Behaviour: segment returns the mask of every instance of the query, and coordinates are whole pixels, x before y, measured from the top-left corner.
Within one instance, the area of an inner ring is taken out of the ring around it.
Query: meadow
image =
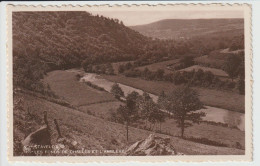
[[[233,92],[218,90],[194,87],[193,88],[198,92],[200,100],[205,104],[205,105],[217,107],[230,110],[233,111],[241,112],[243,113],[245,109],[244,106],[245,105],[244,96]],[[151,81],[145,80],[138,78],[133,78],[127,77],[120,75],[112,76],[106,75],[102,75],[102,77],[106,79],[111,81],[120,83],[140,89],[153,94],[158,95],[163,91],[166,93],[170,92],[174,89],[179,87],[177,86],[172,83],[160,81]]]
[[[228,77],[228,74],[222,70],[221,69],[217,69],[208,67],[205,67],[197,65],[193,65],[193,66],[188,67],[184,69],[178,70],[182,72],[184,71],[189,72],[190,72],[194,70],[194,71],[198,71],[200,69],[204,71],[204,72],[208,71],[212,73],[213,75],[221,77]]]
[[[159,69],[163,69],[165,72],[165,74],[172,73],[174,72],[168,68],[170,67],[168,66],[171,66],[179,62],[179,60],[177,59],[173,60],[163,61],[162,62],[154,63],[152,64],[139,67],[137,67],[137,69],[144,70],[146,68],[147,68],[151,71],[154,72],[158,70]]]
[[[225,62],[225,60],[217,59],[216,59],[211,56],[207,55],[202,55],[204,56],[201,56],[194,58],[194,61],[198,64],[205,66],[214,66],[216,68],[221,68]]]
[[[98,103],[107,102],[117,101],[112,94],[102,91],[97,90],[92,87],[88,86],[87,84],[81,83],[77,80],[76,75],[76,73],[63,71],[61,70],[57,70],[59,71],[54,71],[47,74],[44,79],[44,83],[45,82],[49,84],[50,88],[56,95],[75,106],[81,106]]]
[[[79,107],[79,110],[85,113],[95,116],[99,117],[106,120],[110,120],[112,119],[111,115],[116,112],[117,108],[121,105],[124,105],[124,103],[119,101],[114,101],[112,102],[108,102],[93,104],[88,105]]]

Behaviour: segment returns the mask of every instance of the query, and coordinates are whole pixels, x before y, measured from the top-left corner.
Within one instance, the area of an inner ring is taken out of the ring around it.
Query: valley
[[[44,80],[49,81],[49,78],[52,77],[51,82],[48,82],[51,88],[59,97],[64,98],[68,103],[74,101],[66,97],[71,95],[63,93],[63,94],[59,93],[59,88],[56,88],[57,85],[61,85],[68,84],[67,87],[71,87],[69,82],[74,82],[74,84],[77,84],[77,87],[84,87],[78,93],[74,95],[73,99],[77,99],[79,95],[89,92],[96,92],[92,93],[92,99],[99,95],[101,93],[105,96],[112,95],[109,93],[113,83],[105,80],[102,78],[109,78],[104,76],[100,76],[96,78],[92,76],[92,77],[87,76],[86,78],[93,78],[88,80],[100,87],[102,87],[106,90],[105,92],[94,89],[91,89],[81,81],[76,80],[76,72],[83,72],[79,70],[69,70],[67,71],[55,71],[49,74]],[[239,142],[242,146],[244,143],[244,136],[243,131],[234,128],[224,127],[208,123],[202,123],[187,129],[187,137],[191,136],[199,138],[205,138],[226,144],[229,147],[235,147],[235,143],[234,145],[233,142]],[[124,102],[118,101],[112,97],[108,100],[104,100],[101,98],[94,103],[87,104],[83,107],[80,103],[75,105],[78,109],[78,110],[87,114],[101,118],[108,121],[112,121],[113,117],[112,116],[116,111],[119,105],[124,105]],[[173,119],[169,119],[161,125],[162,131],[174,136],[178,136],[178,128],[175,127],[176,125]],[[228,117],[224,118],[226,123],[230,123],[236,124],[237,119],[235,117],[240,118],[242,115],[237,115],[231,111],[227,111],[229,112]],[[126,95],[132,91],[137,91],[138,93],[142,93],[143,87],[139,87],[141,90],[135,89],[136,88],[130,89],[126,87],[122,84],[120,84]],[[58,82],[60,76],[64,76],[65,74],[66,76],[63,82]],[[224,99],[221,97],[219,97],[220,103],[222,103]],[[85,102],[92,100],[84,97]],[[140,125],[136,124],[135,127],[141,127]],[[147,83],[145,84],[138,84],[141,85],[148,85]],[[213,109],[213,113],[217,111]],[[220,120],[219,122],[225,123]],[[120,81],[117,83],[123,83]],[[217,116],[212,114],[211,116]],[[212,122],[212,119],[208,120]],[[211,96],[207,98],[212,98]],[[123,80],[122,78],[119,80]],[[117,82],[118,80],[114,81]]]
[[[96,150],[120,150],[120,153],[68,154],[73,156],[82,155],[126,155],[125,151],[132,145],[147,138],[154,138],[151,134],[170,140],[170,145],[176,149],[176,154],[193,155],[238,155],[245,154],[245,90],[245,77],[243,24],[243,19],[166,19],[146,25],[127,26],[120,20],[99,15],[94,15],[88,12],[62,11],[58,12],[22,12],[13,14],[13,85],[14,96],[13,122],[14,156],[21,156],[26,155],[26,148],[21,146],[21,142],[42,128],[51,131],[48,135],[51,140],[51,144],[57,148],[77,151],[81,149]],[[66,154],[46,154],[62,156]],[[57,122],[60,127],[61,135],[59,131]]]

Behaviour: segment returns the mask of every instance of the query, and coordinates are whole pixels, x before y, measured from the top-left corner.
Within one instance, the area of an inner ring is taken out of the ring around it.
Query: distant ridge
[[[137,31],[146,36],[154,38],[165,39],[183,39],[197,36],[201,36],[210,34],[219,33],[242,33],[244,28],[244,23],[243,19],[236,18],[234,19],[168,19],[162,20],[148,24],[143,25],[131,26],[129,27]]]

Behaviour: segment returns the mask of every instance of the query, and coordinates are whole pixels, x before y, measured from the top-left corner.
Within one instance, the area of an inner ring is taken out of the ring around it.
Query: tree
[[[237,77],[239,73],[239,67],[241,63],[241,60],[239,56],[234,54],[230,54],[227,59],[224,66],[224,70],[228,73],[229,76],[232,80],[233,82],[233,79]]]
[[[179,61],[182,63],[184,68],[187,67],[194,65],[194,57],[190,56],[185,56]]]
[[[137,103],[139,98],[139,94],[135,91],[127,95],[126,100],[126,105],[124,106],[120,105],[118,109],[117,108],[117,112],[116,117],[117,115],[117,121],[125,123],[126,127],[126,138],[128,142],[128,129],[130,124],[138,120],[139,118],[138,114],[138,110]]]
[[[115,84],[113,84],[110,92],[116,97],[114,98],[120,99],[120,97],[124,97],[124,93],[120,87],[116,82]]]
[[[154,127],[156,123],[160,123],[164,121],[164,117],[165,117],[163,113],[160,109],[158,103],[157,105],[149,95],[148,93],[144,92],[141,98],[138,103],[138,107],[140,112],[141,112],[141,118],[145,120],[145,125],[147,125],[147,121],[150,122],[150,127],[151,131]],[[153,125],[153,127],[151,127],[152,123]]]
[[[165,71],[162,69],[158,69],[155,74],[156,74],[156,78],[159,80],[162,80],[164,76]]]
[[[132,68],[133,67],[132,63],[129,62],[125,64],[125,69],[128,70]]]
[[[165,109],[166,103],[165,104],[166,100],[166,95],[164,91],[161,91],[160,96],[159,94],[158,101],[157,102],[161,109]]]
[[[226,44],[222,41],[221,40],[218,44],[218,48],[221,49],[227,48]]]
[[[125,68],[123,64],[119,65],[118,71],[119,73],[123,73],[125,70]]]
[[[194,112],[197,110],[201,109],[203,105],[202,104],[199,99],[197,93],[193,90],[186,86],[187,87],[181,86],[183,87],[177,88],[168,95],[166,97],[165,107],[166,109],[167,110],[173,114],[173,116],[172,116],[176,121],[178,125],[178,126],[181,130],[181,136],[183,139],[185,127],[186,128],[192,126],[192,123],[200,123],[202,119],[202,117],[206,115],[205,114],[204,112]]]
[[[239,91],[240,94],[244,95],[245,93],[245,67],[244,56],[244,52],[240,52],[242,53],[240,54],[239,55],[241,59],[241,63],[239,69],[239,79],[237,83],[237,87]]]
[[[111,63],[108,63],[106,66],[106,74],[113,75],[114,75],[114,71],[113,67]]]

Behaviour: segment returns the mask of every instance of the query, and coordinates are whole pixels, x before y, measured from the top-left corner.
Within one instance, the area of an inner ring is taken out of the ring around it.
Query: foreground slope
[[[88,115],[77,110],[66,107],[25,93],[17,92],[14,96],[14,104],[21,100],[22,104],[25,109],[17,108],[14,109],[14,155],[20,155],[19,148],[19,142],[27,135],[31,132],[39,128],[43,123],[42,116],[44,111],[47,111],[51,129],[55,131],[53,121],[54,118],[58,119],[61,129],[62,135],[68,138],[71,138],[79,144],[79,148],[94,149],[122,149],[133,143],[149,136],[152,132],[147,131],[130,127],[129,132],[129,142],[125,142],[125,126],[115,123],[106,121],[102,119]],[[193,154],[198,155],[209,154],[213,155],[217,154],[221,155],[228,154],[228,155],[235,154],[244,154],[244,150],[229,148],[210,146],[183,140],[172,136],[170,139],[171,144],[175,147],[177,151],[186,154]],[[58,138],[56,137],[58,133],[53,132],[53,138]],[[156,134],[162,137],[167,137],[166,135]],[[51,140],[55,143],[55,139]]]

